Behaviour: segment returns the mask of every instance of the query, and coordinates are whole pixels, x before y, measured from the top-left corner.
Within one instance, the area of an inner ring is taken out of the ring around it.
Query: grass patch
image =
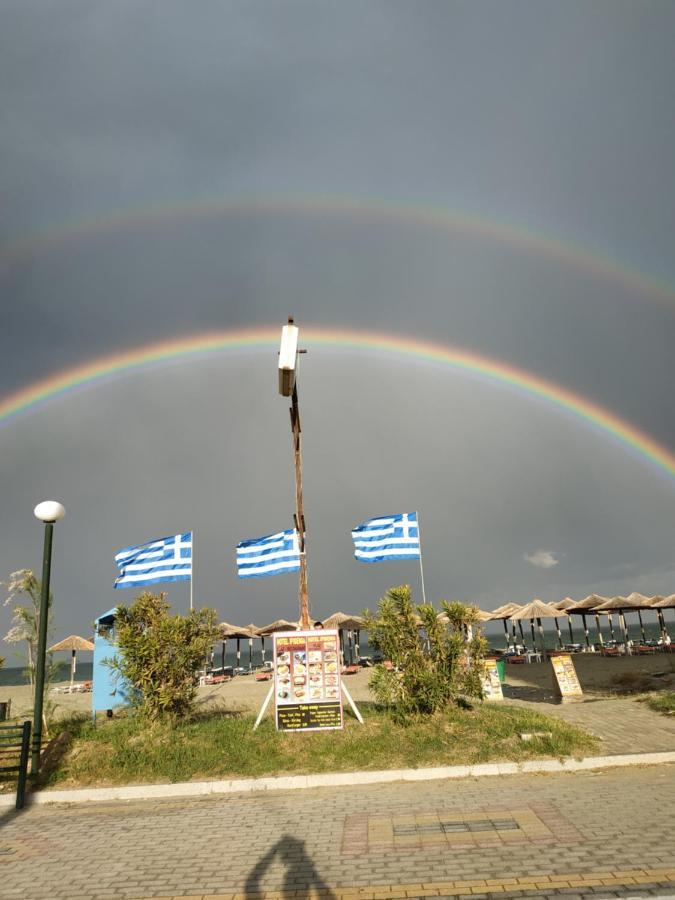
[[[148,782],[172,782],[203,779],[432,766],[581,755],[596,748],[598,740],[562,721],[517,707],[484,704],[468,710],[453,709],[423,721],[404,726],[395,723],[387,713],[370,704],[361,704],[366,725],[347,717],[343,732],[295,734],[276,732],[272,718],[267,718],[255,733],[252,729],[255,716],[212,711],[176,728],[149,727],[131,716],[92,725],[90,719],[75,719],[64,725],[72,735],[72,745],[45,783],[60,786],[85,786]],[[518,732],[551,732],[551,736],[521,742]]]
[[[656,694],[652,694],[644,698],[644,702],[653,710],[667,715],[675,715],[675,691],[667,691]]]

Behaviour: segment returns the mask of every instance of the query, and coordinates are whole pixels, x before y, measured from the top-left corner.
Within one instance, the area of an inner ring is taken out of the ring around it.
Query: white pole
[[[194,610],[193,609],[193,592],[194,570],[194,551],[195,547],[194,532],[191,532],[191,564],[190,587],[190,611]]]
[[[416,511],[416,516],[418,532],[418,536],[420,549],[420,558],[419,556],[421,578],[422,594],[423,604],[426,604],[425,586],[424,579],[423,566],[421,544],[421,532],[419,522],[419,513],[420,512]]]
[[[365,724],[359,710],[351,696],[342,679],[340,682],[342,691],[347,699],[350,706],[354,714],[361,725]]]
[[[273,694],[275,686],[273,682],[269,689],[264,702],[260,710],[257,718],[253,728],[254,732],[257,729],[262,719]]]

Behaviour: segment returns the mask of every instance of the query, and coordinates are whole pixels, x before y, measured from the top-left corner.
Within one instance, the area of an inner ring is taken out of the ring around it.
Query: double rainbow
[[[456,372],[482,376],[486,380],[514,388],[523,395],[542,401],[552,408],[572,415],[578,420],[610,437],[671,477],[675,475],[675,454],[648,435],[602,406],[557,384],[503,362],[460,348],[380,333],[332,328],[302,327],[302,338],[305,345],[368,352],[377,352],[394,357],[434,363]],[[64,396],[79,387],[96,385],[115,375],[139,372],[170,361],[204,358],[208,354],[249,349],[278,348],[279,327],[260,326],[246,329],[194,335],[155,343],[96,359],[86,364],[62,371],[12,393],[0,402],[0,425],[8,422],[14,417]]]
[[[471,212],[450,210],[424,202],[387,201],[377,197],[330,194],[271,195],[249,197],[191,198],[184,201],[104,213],[93,218],[53,223],[43,231],[16,238],[0,245],[0,263],[24,260],[45,252],[99,237],[140,228],[155,228],[176,223],[186,224],[204,222],[225,217],[274,216],[347,220],[378,226],[382,224],[410,226],[450,234],[465,234],[542,256],[618,285],[631,294],[648,297],[672,308],[675,303],[675,284],[655,277],[605,253],[525,227],[517,223]]]

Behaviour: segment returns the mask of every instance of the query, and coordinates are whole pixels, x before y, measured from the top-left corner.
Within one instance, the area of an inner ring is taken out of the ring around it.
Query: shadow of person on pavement
[[[286,868],[282,887],[273,889],[280,891],[283,897],[296,897],[299,890],[307,890],[307,897],[312,897],[312,889],[323,890],[321,896],[335,899],[335,895],[328,888],[318,873],[306,851],[304,842],[290,835],[283,835],[279,840],[258,862],[248,875],[245,886],[245,893],[262,892],[261,880],[277,855],[285,864]]]

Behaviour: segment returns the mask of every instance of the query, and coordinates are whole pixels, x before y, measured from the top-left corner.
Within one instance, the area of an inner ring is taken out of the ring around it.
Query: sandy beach
[[[605,658],[597,654],[575,654],[573,659],[583,691],[590,696],[624,695],[628,692],[675,688],[675,654],[656,654],[652,656]],[[258,711],[269,688],[269,682],[256,682],[254,676],[239,676],[223,685],[199,687],[198,702],[201,707],[213,705],[244,712]],[[552,667],[549,662],[533,663],[525,665],[506,665],[506,695],[537,701],[554,700]],[[55,713],[56,718],[64,718],[76,712],[85,713],[91,712],[92,693],[59,693],[50,693],[50,698],[56,706]],[[0,690],[0,701],[11,700],[11,718],[22,718],[30,708],[30,690],[28,686],[2,686]],[[345,684],[356,702],[373,700],[368,688],[369,670],[364,668],[356,674],[345,677]],[[67,686],[68,682],[63,682],[58,687]]]

